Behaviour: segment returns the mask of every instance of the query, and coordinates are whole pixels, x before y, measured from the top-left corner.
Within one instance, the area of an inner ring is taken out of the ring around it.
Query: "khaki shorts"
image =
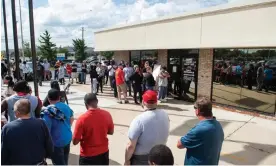
[[[117,86],[117,92],[127,92],[127,88],[125,82],[124,84],[118,85]]]
[[[72,72],[71,74],[71,78],[78,78],[78,73],[76,72]]]

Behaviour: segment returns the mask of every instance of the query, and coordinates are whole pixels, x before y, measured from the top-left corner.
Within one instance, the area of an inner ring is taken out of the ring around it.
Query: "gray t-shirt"
[[[125,74],[125,80],[128,81],[129,81],[129,77],[134,73],[134,69],[131,67],[125,67],[123,70]]]
[[[167,77],[162,77],[164,78],[160,77],[160,75],[164,75],[164,76],[169,73],[166,72],[168,71],[163,71],[161,70],[159,74],[158,80],[158,84],[159,88],[160,86],[164,87],[167,87],[168,85],[168,78]]]
[[[169,134],[169,118],[167,114],[164,110],[156,109],[157,110],[147,111],[145,112],[136,117],[131,123],[130,128],[129,126],[128,136],[130,140],[133,140],[138,139],[134,154],[137,155],[147,155],[150,151],[153,146],[160,144],[166,144]]]

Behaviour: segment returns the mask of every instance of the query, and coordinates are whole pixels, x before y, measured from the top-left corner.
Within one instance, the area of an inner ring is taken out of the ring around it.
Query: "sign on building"
[[[57,55],[57,60],[62,60],[60,61],[65,60],[65,53],[57,53],[56,57]]]

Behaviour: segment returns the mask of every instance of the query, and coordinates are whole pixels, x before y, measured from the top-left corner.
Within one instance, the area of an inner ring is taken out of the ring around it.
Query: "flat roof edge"
[[[94,32],[94,34],[107,32],[108,31],[113,31],[115,30],[129,28],[135,26],[140,26],[153,23],[165,21],[182,18],[190,17],[198,15],[215,13],[229,10],[233,9],[239,9],[257,6],[276,3],[276,0],[250,0],[250,3],[248,0],[245,2],[239,2],[230,4],[226,4],[215,6],[208,8],[203,8],[195,11],[185,12],[181,14],[166,16],[159,18],[155,19],[151,19],[143,21],[126,24],[114,26],[109,28],[104,28]]]

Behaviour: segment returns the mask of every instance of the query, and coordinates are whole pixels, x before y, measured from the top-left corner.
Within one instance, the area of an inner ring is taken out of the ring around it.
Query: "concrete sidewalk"
[[[223,127],[225,135],[225,140],[223,144],[220,161],[220,165],[276,165],[276,121],[251,116],[223,110],[215,107],[213,110],[215,116],[221,123]],[[132,100],[130,104],[117,104],[115,99],[112,96],[112,92],[109,87],[104,87],[104,93],[99,95],[99,106],[104,109],[110,112],[113,118],[115,125],[115,130],[114,135],[109,136],[110,158],[110,165],[123,164],[124,162],[124,157],[125,147],[128,140],[127,133],[129,125],[133,118],[143,112],[141,106],[134,105]],[[170,135],[167,144],[172,150],[175,160],[175,165],[183,165],[186,150],[180,150],[176,148],[177,139],[186,134],[188,130],[192,128],[198,121],[195,116],[192,103],[188,103],[181,101],[169,100],[168,103],[160,104],[159,107],[165,109],[169,115],[170,121]],[[76,84],[71,86],[71,92],[68,96],[70,107],[74,110],[76,120],[79,116],[79,115],[86,111],[83,102],[83,98],[86,93],[91,91],[89,85]],[[72,146],[71,145],[70,165],[78,164],[79,146]],[[49,89],[49,83],[44,83],[43,87],[39,87],[40,98],[44,99]],[[73,124],[72,130],[74,130],[74,126]]]

